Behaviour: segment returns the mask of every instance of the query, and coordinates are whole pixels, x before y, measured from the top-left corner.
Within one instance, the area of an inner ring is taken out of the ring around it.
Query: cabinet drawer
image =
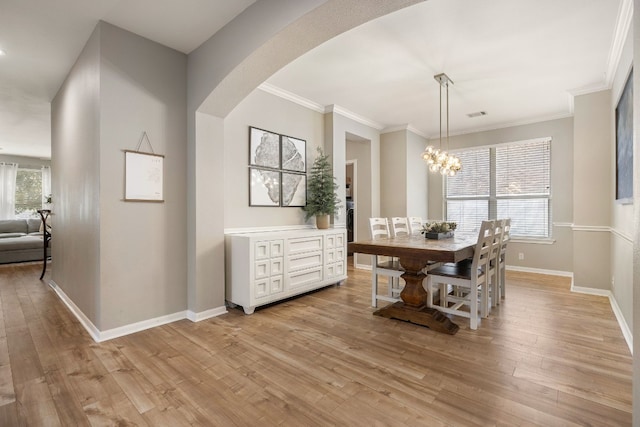
[[[329,235],[325,236],[325,249],[330,249],[344,247],[344,236],[342,233],[340,234]]]
[[[269,271],[270,276],[282,275],[284,271],[283,258],[272,258],[270,261],[270,273]]]
[[[255,242],[254,257],[255,261],[256,260],[266,259],[269,258],[270,246],[270,242],[268,241],[257,241],[259,242]]]
[[[254,283],[254,299],[258,299],[263,298],[269,295],[270,281],[271,280],[267,278],[267,279],[256,280]]]
[[[340,261],[335,263],[329,264],[325,266],[325,279],[330,279],[336,277],[343,276],[344,274],[344,262]]]
[[[334,263],[336,260],[336,250],[334,249],[330,249],[332,250],[326,250],[325,253],[325,262],[328,263]]]
[[[289,274],[290,280],[289,287],[294,288],[303,286],[321,281],[323,273],[322,271],[322,267],[318,267],[316,268],[297,272]]]
[[[345,259],[345,251],[344,246],[340,246],[335,249],[335,260],[338,261],[344,261]]]
[[[289,246],[289,254],[291,255],[314,251],[322,250],[323,244],[323,240],[322,236],[309,236],[311,237],[297,238],[293,238],[288,240]]]
[[[284,287],[284,280],[282,275],[279,276],[271,277],[270,282],[270,293],[271,295],[279,293],[283,291]]]
[[[300,255],[290,256],[288,259],[289,263],[288,270],[289,272],[301,270],[319,266],[323,265],[322,264],[322,252],[314,252],[312,253],[305,253]]]
[[[254,279],[261,279],[266,278],[270,276],[270,262],[267,258],[263,260],[255,262],[254,271]]]
[[[270,242],[270,257],[272,258],[279,257],[283,257],[284,255],[284,241],[282,240],[275,240]]]
[[[272,241],[261,241],[255,242],[255,246],[254,255],[255,260],[259,260],[276,257],[282,257],[284,254],[284,240],[274,240]]]

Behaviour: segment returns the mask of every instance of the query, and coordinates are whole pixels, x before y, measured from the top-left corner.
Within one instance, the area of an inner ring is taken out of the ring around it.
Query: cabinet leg
[[[255,309],[255,306],[252,307],[246,306],[244,308],[243,306],[244,313],[247,315],[253,314]]]

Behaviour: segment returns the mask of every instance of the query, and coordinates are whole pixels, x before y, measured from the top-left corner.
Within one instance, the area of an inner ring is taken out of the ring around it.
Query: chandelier
[[[449,134],[449,97],[448,93],[449,85],[454,83],[445,73],[441,73],[434,76],[434,78],[440,85],[440,124],[439,146],[436,150],[432,145],[428,146],[422,154],[422,158],[428,164],[430,172],[439,172],[444,176],[454,176],[457,172],[461,170],[462,166],[461,162],[459,158],[442,150],[442,123],[443,119],[442,108],[442,96],[443,86],[446,90],[446,146],[448,150]]]

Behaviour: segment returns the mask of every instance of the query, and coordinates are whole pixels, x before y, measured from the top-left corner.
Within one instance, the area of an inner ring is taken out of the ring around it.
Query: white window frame
[[[443,212],[448,219],[447,204],[448,201],[470,201],[474,200],[481,201],[486,201],[488,204],[488,219],[496,219],[497,215],[497,208],[498,200],[506,200],[547,199],[547,236],[523,236],[512,233],[511,238],[516,241],[520,241],[532,243],[551,243],[555,240],[553,239],[552,204],[552,185],[551,181],[552,153],[551,147],[552,143],[552,137],[539,138],[482,146],[470,147],[458,150],[451,150],[452,153],[459,153],[467,151],[471,151],[489,149],[489,173],[490,189],[489,196],[461,196],[447,197],[447,179],[443,179]],[[497,196],[496,181],[496,148],[531,143],[539,143],[542,142],[548,142],[550,151],[549,158],[549,195]]]

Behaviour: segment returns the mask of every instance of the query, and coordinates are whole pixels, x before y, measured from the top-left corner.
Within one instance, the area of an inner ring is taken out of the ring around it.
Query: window
[[[43,201],[42,182],[42,171],[38,169],[19,168],[16,177],[15,204],[15,215],[19,218],[24,218],[35,217],[38,215],[36,211],[42,208]]]
[[[459,231],[477,232],[481,220],[511,217],[511,234],[514,236],[536,238],[549,238],[551,229],[550,138],[536,140],[504,144],[456,153],[462,162],[463,168],[457,175],[446,179],[446,210],[447,220],[457,222]]]

